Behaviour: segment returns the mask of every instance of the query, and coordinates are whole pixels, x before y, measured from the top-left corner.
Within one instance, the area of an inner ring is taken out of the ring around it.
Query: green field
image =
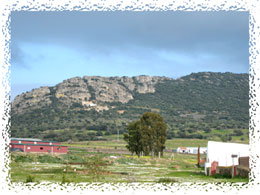
[[[129,153],[125,148],[125,143],[121,138],[119,141],[112,139],[109,141],[92,141],[77,143],[62,143],[69,146],[69,150],[68,154],[55,155],[45,154],[37,154],[11,153],[10,175],[13,182],[39,182],[43,181],[60,182],[94,182],[92,181],[102,182],[184,182],[188,181],[193,182],[248,182],[248,178],[224,178],[220,176],[205,176],[203,168],[197,168],[197,155],[181,154],[165,152],[162,158],[148,156],[138,157]],[[199,146],[204,147],[208,144],[206,140],[173,139],[166,142],[166,148],[170,149],[182,146]]]
[[[94,148],[98,149],[101,148],[115,149],[115,147],[118,149],[126,149],[126,143],[123,139],[123,135],[119,135],[119,139],[117,142],[117,136],[115,135],[111,135],[109,136],[102,136],[108,141],[90,141],[74,142],[70,143],[66,142],[63,142],[63,144],[71,147]],[[209,140],[201,139],[185,139],[178,138],[174,139],[166,140],[166,149],[175,149],[179,147],[199,147],[197,146],[203,147],[207,147],[207,144]],[[248,140],[240,141],[242,140],[231,141],[234,143],[241,143],[248,144]],[[217,140],[215,141],[219,141],[221,140]]]

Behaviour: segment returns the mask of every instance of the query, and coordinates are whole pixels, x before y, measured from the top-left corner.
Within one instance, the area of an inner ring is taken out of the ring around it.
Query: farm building
[[[42,141],[38,139],[22,138],[11,138],[10,149],[10,151],[32,152],[41,153],[67,153],[67,146],[64,146],[59,143],[61,142],[47,141]]]
[[[188,149],[185,147],[178,147],[177,150],[178,153],[188,153]]]
[[[248,157],[249,155],[249,145],[245,144],[231,143],[217,142],[213,141],[209,141],[208,143],[207,150],[207,156],[205,164],[205,174],[208,175],[216,173],[217,167],[233,167],[239,165],[239,159],[241,159],[241,157]]]
[[[198,152],[198,147],[178,147],[177,150],[178,153],[182,153],[193,154],[197,154]],[[204,147],[200,147],[200,154],[206,154],[207,150],[208,149]]]

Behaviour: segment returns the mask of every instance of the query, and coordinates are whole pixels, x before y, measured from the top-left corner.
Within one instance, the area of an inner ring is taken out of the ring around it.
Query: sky
[[[248,12],[233,12],[229,11],[209,12],[175,12],[171,11],[157,12],[126,12],[122,11],[106,12],[78,12],[74,11],[52,12],[33,12],[17,11],[11,13],[11,100],[19,94],[41,86],[53,86],[69,78],[79,76],[135,76],[139,75],[162,76],[170,77],[175,79],[196,72],[220,72],[249,73],[249,33]]]

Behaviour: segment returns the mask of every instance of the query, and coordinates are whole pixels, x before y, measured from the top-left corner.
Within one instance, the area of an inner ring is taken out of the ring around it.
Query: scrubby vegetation
[[[104,182],[108,183],[115,182],[141,182],[168,183],[183,182],[187,181],[194,182],[248,182],[248,178],[230,178],[215,176],[205,176],[203,168],[197,168],[197,155],[172,153],[171,151],[165,152],[163,157],[159,158],[150,156],[139,157],[130,153],[124,148],[126,144],[121,138],[119,142],[112,140],[106,142],[98,141],[90,141],[89,145],[84,142],[72,143],[74,144],[62,143],[69,146],[69,153],[57,155],[21,153],[19,152],[11,153],[10,175],[13,182],[37,182],[46,181],[63,183],[76,182]],[[206,140],[183,140],[169,140],[166,144],[167,149],[178,146],[206,146]],[[205,158],[205,155],[201,155],[201,158]],[[116,145],[118,149],[113,149]]]
[[[167,125],[167,139],[176,138],[189,138],[219,140],[225,141],[228,140],[248,140],[249,100],[249,87],[248,74],[218,73],[196,73],[174,80],[166,80],[155,85],[156,92],[143,94],[137,93],[134,94],[134,99],[125,104],[118,102],[105,103],[111,109],[98,112],[94,110],[85,110],[77,105],[70,107],[61,103],[57,97],[53,96],[51,104],[41,109],[32,109],[28,112],[21,114],[11,115],[12,126],[11,127],[11,133],[13,137],[34,137],[51,140],[60,141],[66,141],[70,140],[75,141],[97,140],[102,139],[100,136],[109,135],[122,134],[127,131],[127,126],[130,122],[139,119],[144,112],[157,112],[163,117]]]

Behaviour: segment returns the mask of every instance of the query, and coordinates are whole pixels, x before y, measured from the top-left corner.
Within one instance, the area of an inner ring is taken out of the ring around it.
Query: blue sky
[[[11,13],[11,93],[12,99],[19,94],[41,86],[52,86],[66,79],[77,76],[93,75],[106,76],[134,76],[139,75],[162,76],[177,78],[195,72],[201,72],[205,71],[220,72],[248,73],[249,67],[248,36],[248,12],[145,12],[30,12],[18,11]]]

